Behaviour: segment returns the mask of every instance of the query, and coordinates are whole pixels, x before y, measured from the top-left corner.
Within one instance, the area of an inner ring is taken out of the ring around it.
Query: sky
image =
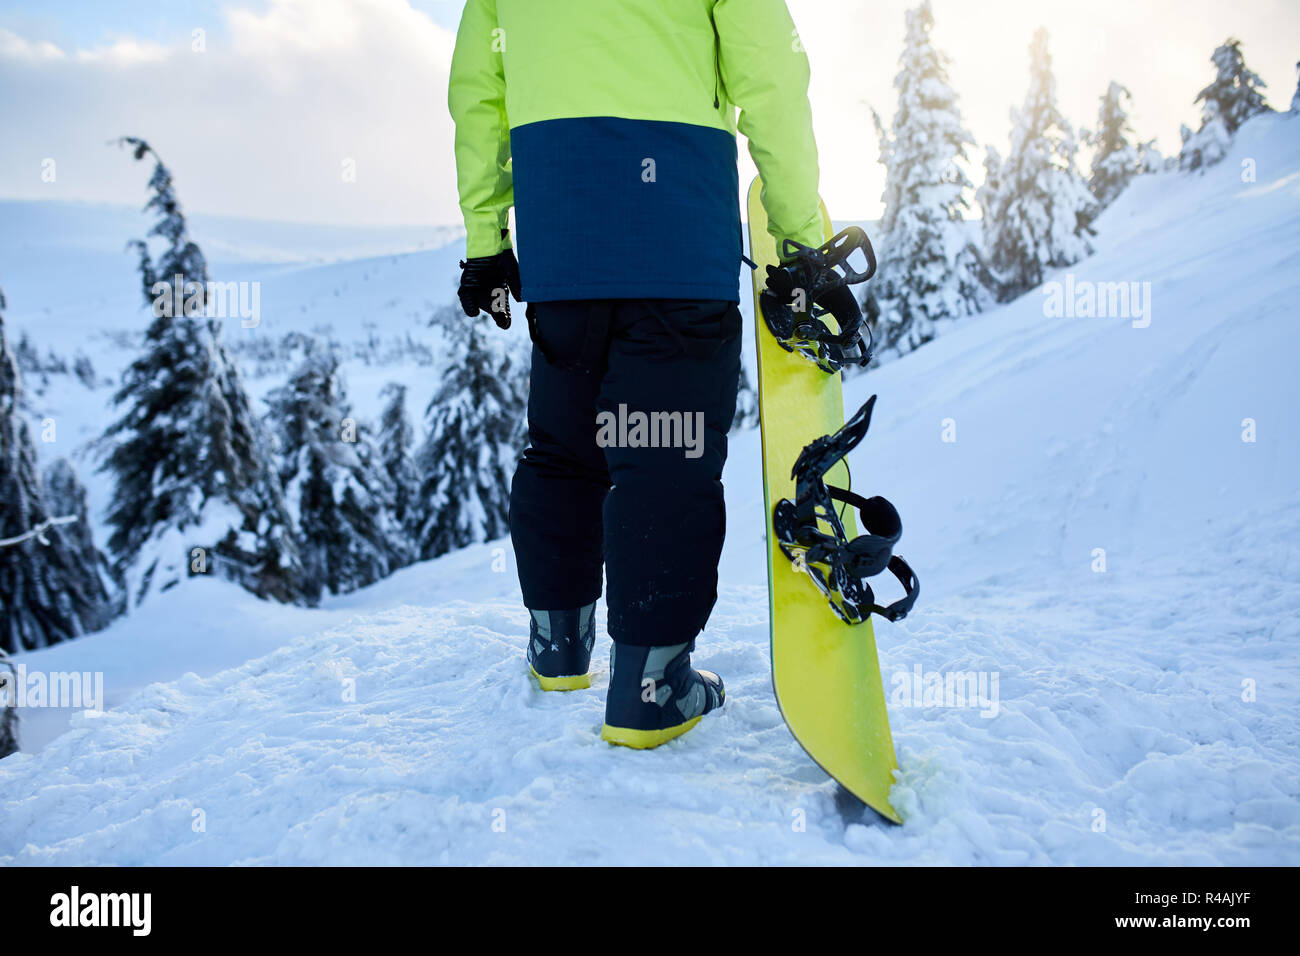
[[[0,197],[142,202],[147,172],[107,144],[123,134],[146,137],[171,165],[182,201],[189,210],[311,222],[413,225],[458,223],[450,120],[445,105],[447,72],[461,0],[0,0]],[[971,150],[971,176],[979,182],[986,143],[1006,152],[1010,108],[1022,101],[1028,80],[1028,43],[1040,23],[1049,29],[1060,106],[1075,127],[1094,124],[1099,97],[1114,78],[1133,92],[1132,121],[1138,135],[1174,153],[1180,123],[1197,124],[1194,96],[1213,77],[1209,54],[1229,34],[1243,40],[1248,64],[1267,81],[1270,104],[1285,109],[1296,86],[1295,62],[1300,55],[1300,2],[1290,0],[1102,0],[933,0],[936,44],[951,57],[950,78],[977,146]],[[869,108],[892,117],[905,10],[914,0],[787,0],[812,64],[811,100],[821,160],[822,192],[836,219],[876,218],[884,183]],[[747,156],[742,163],[742,183],[754,173]]]

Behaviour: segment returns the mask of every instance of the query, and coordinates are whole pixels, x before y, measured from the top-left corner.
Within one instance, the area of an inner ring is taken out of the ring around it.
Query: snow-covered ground
[[[602,635],[592,691],[543,695],[525,675],[525,619],[506,542],[484,544],[423,564],[313,611],[265,605],[218,581],[188,582],[105,632],[20,658],[30,669],[103,671],[109,708],[102,716],[28,711],[24,752],[0,761],[0,863],[885,863],[1300,864],[1300,379],[1293,368],[1300,337],[1300,119],[1269,115],[1246,125],[1228,159],[1202,176],[1151,176],[1136,183],[1099,221],[1098,254],[1070,270],[1080,282],[1150,282],[1150,320],[1046,317],[1041,293],[954,327],[922,350],[848,383],[847,404],[881,394],[871,434],[853,461],[856,487],[892,498],[905,518],[902,550],[922,578],[922,601],[907,622],[875,625],[901,769],[892,800],[907,822],[898,828],[837,803],[835,788],[788,735],[770,689],[757,432],[734,436],[726,478],[731,519],[719,603],[696,658],[728,679],[727,707],[680,740],[649,753],[610,748],[599,740],[608,646]],[[362,263],[249,265],[281,278],[285,303],[319,289],[302,323],[343,325],[355,311],[400,324],[442,295],[455,247]],[[5,273],[10,323],[43,344],[100,321],[64,300],[46,317]],[[997,698],[970,708],[905,696],[917,668],[923,675],[984,674]],[[102,426],[104,390],[91,403],[71,385],[46,400],[82,407],[87,436]],[[398,297],[358,276],[382,262],[403,277]],[[369,373],[417,383],[434,372],[401,364]],[[1257,182],[1243,182],[1244,159],[1253,160]]]

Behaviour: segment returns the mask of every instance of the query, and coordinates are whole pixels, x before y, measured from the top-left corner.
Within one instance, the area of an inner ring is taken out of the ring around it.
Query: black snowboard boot
[[[543,691],[565,691],[590,688],[589,666],[595,638],[595,603],[574,610],[558,611],[530,611],[531,621],[527,660],[531,670]]]
[[[703,715],[721,706],[726,698],[722,680],[711,672],[694,670],[690,663],[690,654],[694,647],[694,641],[671,646],[649,647],[615,643],[611,649],[611,675],[606,704],[606,717],[601,736],[608,742],[638,749],[654,748],[686,732],[696,725]]]

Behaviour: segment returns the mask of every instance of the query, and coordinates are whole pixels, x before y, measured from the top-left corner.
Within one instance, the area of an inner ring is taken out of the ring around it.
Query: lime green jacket
[[[817,154],[807,93],[810,68],[784,0],[467,0],[458,33],[450,74],[448,101],[454,123],[458,186],[470,257],[493,255],[510,244],[508,210],[515,206],[516,240],[526,300],[630,297],[738,299],[741,246],[736,132],[743,132],[765,185],[763,196],[773,237],[821,245]]]

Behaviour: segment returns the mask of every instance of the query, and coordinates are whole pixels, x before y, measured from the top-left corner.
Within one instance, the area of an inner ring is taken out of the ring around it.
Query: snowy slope
[[[153,221],[136,206],[59,201],[42,202],[0,199],[0,282],[10,302],[9,317],[18,321],[29,315],[44,344],[60,349],[81,344],[85,337],[141,325],[147,316],[140,308],[139,280],[134,270],[134,255],[124,249],[129,240],[143,236]],[[330,263],[431,252],[448,247],[464,236],[459,227],[442,228],[321,226],[195,214],[189,217],[191,232],[206,253],[214,281],[249,281]],[[439,268],[450,255],[426,262],[426,274],[446,279],[447,271]],[[444,285],[429,297],[446,298]]]
[[[592,692],[544,696],[524,676],[522,635],[526,626],[508,546],[489,543],[417,566],[317,611],[268,607],[219,582],[188,583],[107,632],[22,658],[33,669],[103,669],[111,708],[31,752],[0,760],[0,863],[986,863],[1131,864],[1300,863],[1300,487],[1300,385],[1294,372],[1300,249],[1300,120],[1272,115],[1248,123],[1227,160],[1203,176],[1162,175],[1138,181],[1099,221],[1098,255],[1072,269],[1077,282],[1150,281],[1153,304],[1149,328],[1118,318],[1046,318],[1039,293],[953,328],[927,347],[848,384],[847,405],[881,394],[873,430],[853,461],[856,487],[892,498],[905,518],[904,552],[922,578],[922,601],[907,622],[876,625],[901,770],[892,799],[908,822],[898,829],[837,804],[834,788],[787,734],[769,686],[758,433],[735,436],[726,477],[731,515],[721,597],[696,659],[727,677],[728,706],[682,739],[648,754],[612,749],[598,740],[608,647],[602,636]],[[916,668],[924,675],[975,672],[997,678],[997,699],[969,708],[903,697]],[[1241,182],[1243,158],[1254,159],[1259,182]],[[1256,421],[1257,441],[1241,441],[1245,418]]]

